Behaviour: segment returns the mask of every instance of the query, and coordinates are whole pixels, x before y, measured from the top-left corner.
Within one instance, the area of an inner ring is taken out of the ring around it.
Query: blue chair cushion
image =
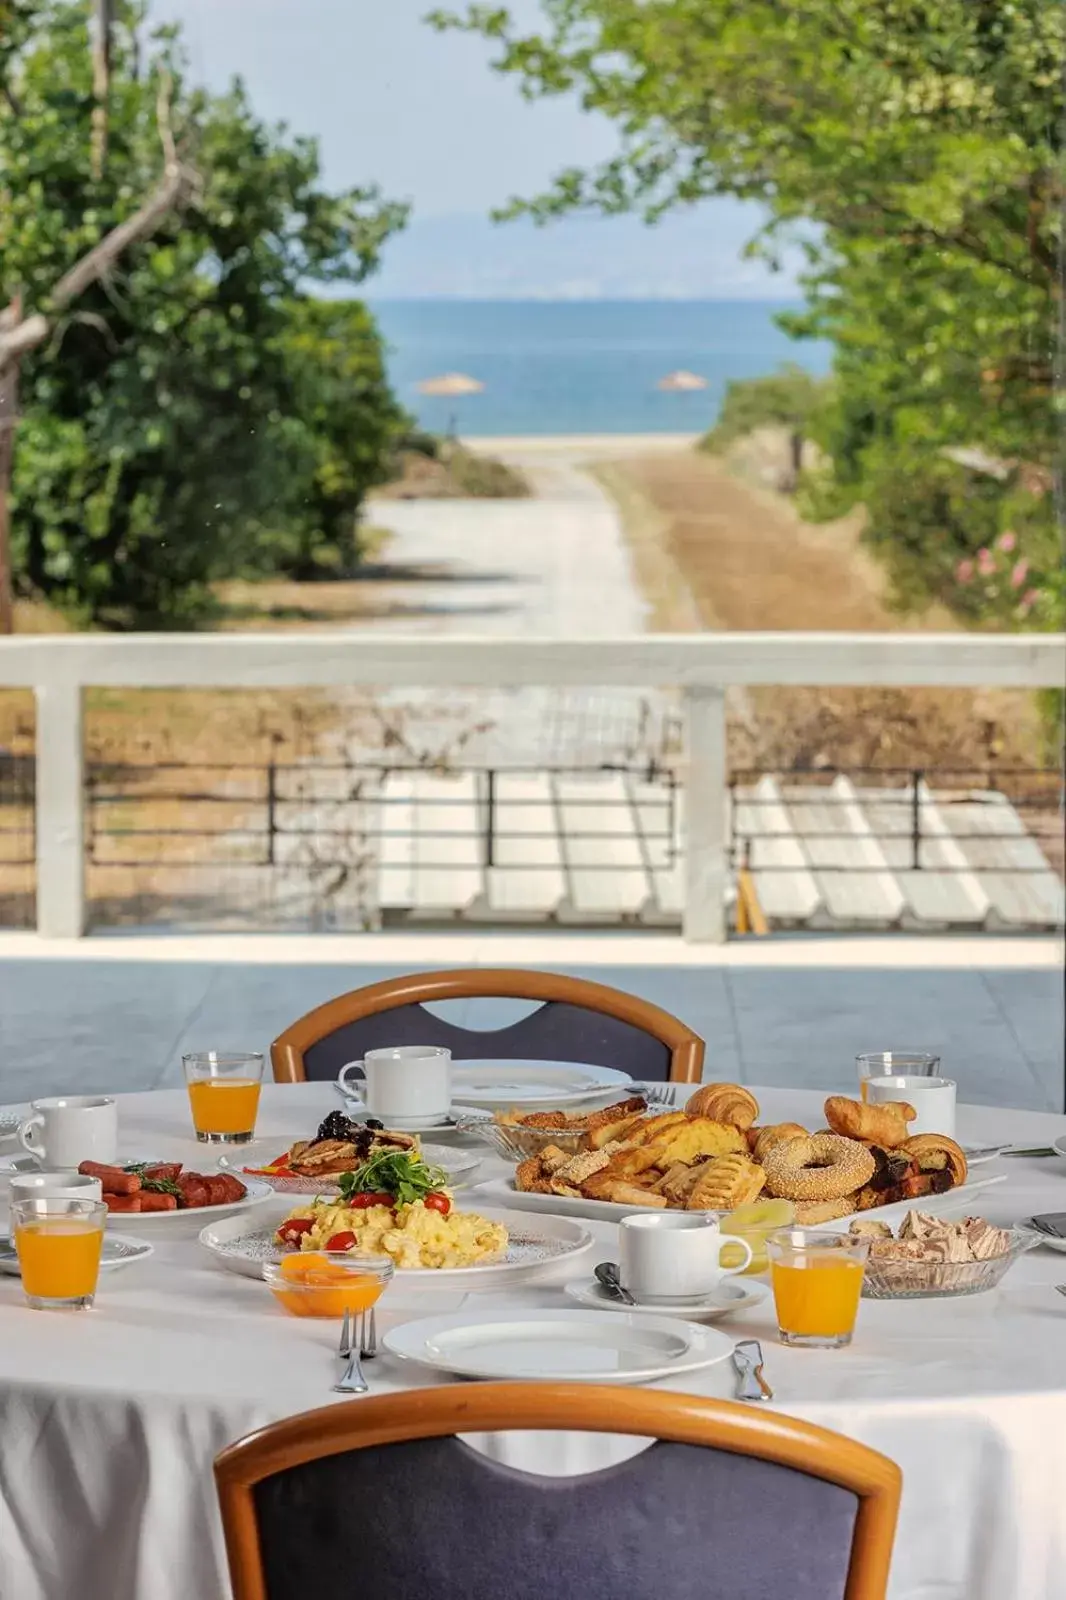
[[[260,1483],[254,1491],[270,1600],[536,1600],[843,1600],[858,1501],[851,1491],[774,1463],[690,1445],[660,1442],[620,1465],[581,1477],[551,1478],[520,1472],[487,1459],[456,1438],[440,1438],[362,1449],[288,1470]]]

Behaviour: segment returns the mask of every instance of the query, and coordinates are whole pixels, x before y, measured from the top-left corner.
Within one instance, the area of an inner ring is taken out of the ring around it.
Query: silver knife
[[[763,1359],[760,1342],[756,1340],[739,1341],[732,1354],[732,1361],[739,1378],[737,1399],[760,1401],[773,1399],[773,1392],[762,1373]]]

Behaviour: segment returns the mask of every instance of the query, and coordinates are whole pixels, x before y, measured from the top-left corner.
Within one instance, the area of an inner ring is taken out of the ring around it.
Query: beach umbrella
[[[660,379],[657,385],[659,390],[677,392],[701,390],[707,388],[707,381],[704,377],[685,370],[678,370],[667,375]]]
[[[485,386],[482,382],[468,375],[460,373],[449,373],[420,381],[417,385],[418,390],[425,395],[440,396],[460,396],[482,392]]]

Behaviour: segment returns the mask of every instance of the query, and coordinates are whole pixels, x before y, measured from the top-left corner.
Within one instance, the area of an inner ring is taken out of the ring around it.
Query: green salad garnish
[[[410,1204],[424,1199],[428,1194],[439,1191],[447,1185],[447,1175],[441,1168],[430,1166],[417,1156],[403,1152],[382,1152],[371,1157],[356,1170],[340,1174],[336,1182],[345,1201],[360,1193],[379,1192],[391,1194],[399,1204]]]

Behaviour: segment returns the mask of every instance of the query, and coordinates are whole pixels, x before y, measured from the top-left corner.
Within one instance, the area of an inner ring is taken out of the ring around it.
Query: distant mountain
[[[406,231],[388,244],[382,269],[371,285],[373,299],[459,297],[471,299],[785,299],[796,295],[800,251],[789,252],[781,271],[772,271],[764,261],[743,258],[743,249],[762,224],[760,207],[723,199],[667,218],[650,228],[633,217],[573,216],[539,228],[526,218],[498,225],[479,215],[416,216]]]

